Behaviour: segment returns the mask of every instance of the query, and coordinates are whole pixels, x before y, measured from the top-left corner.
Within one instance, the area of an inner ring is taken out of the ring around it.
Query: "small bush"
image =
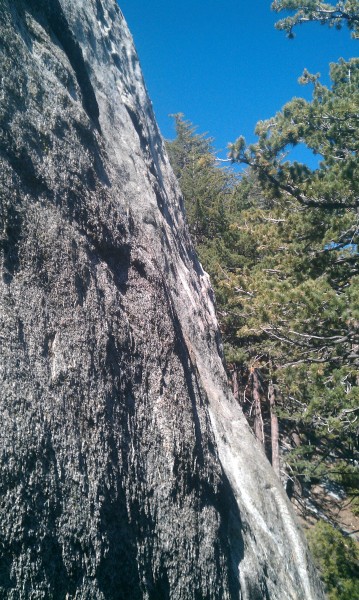
[[[325,585],[329,600],[359,600],[359,544],[349,537],[345,536],[333,527],[323,521],[319,521],[307,534],[308,540],[313,556],[315,563],[321,573],[321,577]]]

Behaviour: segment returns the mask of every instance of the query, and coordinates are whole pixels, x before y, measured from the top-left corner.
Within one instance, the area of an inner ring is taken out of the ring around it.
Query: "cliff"
[[[194,253],[184,219],[182,200],[157,128],[133,43],[121,12],[114,0],[0,0],[0,238],[1,260],[0,301],[0,401],[2,420],[0,432],[0,598],[13,599],[170,599],[316,600],[324,598],[304,542],[282,488],[256,443],[228,389],[221,358],[221,345],[209,282]]]

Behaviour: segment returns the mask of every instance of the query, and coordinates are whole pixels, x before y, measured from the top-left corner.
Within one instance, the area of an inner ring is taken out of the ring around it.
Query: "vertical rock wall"
[[[114,0],[0,0],[0,415],[0,598],[15,599],[170,599],[317,600],[323,596],[301,535],[281,487],[257,446],[227,388],[209,281],[194,253],[184,221],[182,201],[155,122],[134,47],[123,16]]]

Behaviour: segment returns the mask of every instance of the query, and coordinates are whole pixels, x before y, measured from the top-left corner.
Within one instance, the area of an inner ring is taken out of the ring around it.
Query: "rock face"
[[[240,411],[228,391],[221,356],[221,348],[208,278],[195,256],[184,221],[182,201],[148,99],[134,47],[123,16],[114,0],[0,0],[0,237],[1,259],[0,302],[0,489],[0,597],[7,599],[80,599],[107,600],[170,599],[316,600],[324,598],[301,535],[280,485],[250,433]]]

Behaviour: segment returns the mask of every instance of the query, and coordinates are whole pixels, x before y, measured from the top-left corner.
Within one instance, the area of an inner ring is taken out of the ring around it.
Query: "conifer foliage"
[[[255,173],[267,203],[244,214],[246,232],[251,231],[259,257],[248,273],[239,270],[235,286],[246,291],[236,302],[241,318],[237,331],[238,343],[261,355],[260,367],[271,364],[271,374],[280,389],[282,417],[295,423],[307,448],[301,447],[296,456],[296,471],[309,477],[314,468],[316,475],[327,470],[333,459],[346,461],[351,472],[357,454],[359,399],[358,387],[359,345],[359,269],[358,253],[359,231],[359,166],[358,162],[359,118],[359,59],[331,66],[332,84],[331,90],[320,84],[317,78],[305,73],[304,79],[314,84],[313,100],[309,102],[299,99],[292,100],[271,120],[257,124],[258,143],[247,147],[242,137],[231,148],[231,159],[246,164]],[[303,143],[320,157],[319,168],[312,170],[305,165],[287,160],[286,154],[290,148]],[[303,457],[317,458],[315,467],[303,462]],[[338,475],[338,463],[332,471]]]
[[[290,38],[294,37],[293,30],[295,26],[310,22],[318,22],[323,25],[327,25],[339,29],[345,24],[352,32],[352,37],[355,38],[359,37],[359,4],[358,0],[348,0],[340,1],[335,4],[319,2],[315,0],[309,0],[305,1],[297,0],[275,0],[272,4],[272,9],[277,12],[287,11],[290,15],[282,19],[276,24],[277,29],[286,31]]]
[[[324,521],[320,521],[316,525],[308,534],[308,539],[315,563],[320,570],[324,582],[328,593],[328,600],[354,600],[359,597],[359,547],[352,539],[345,536]]]
[[[167,148],[171,163],[180,185],[184,197],[186,210],[191,233],[196,245],[200,245],[215,237],[220,237],[228,229],[227,215],[228,209],[233,201],[234,184],[235,178],[232,172],[227,169],[219,169],[212,146],[213,140],[204,134],[196,134],[196,128],[191,123],[185,120],[183,114],[172,115],[175,121],[176,133],[176,140],[167,143]]]

